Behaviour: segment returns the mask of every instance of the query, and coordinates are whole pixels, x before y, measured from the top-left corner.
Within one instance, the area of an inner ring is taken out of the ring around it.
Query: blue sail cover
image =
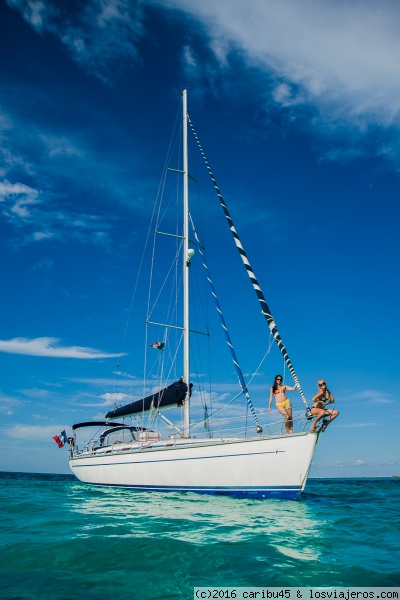
[[[151,395],[116,409],[107,413],[105,417],[107,419],[111,419],[148,411],[152,408],[157,409],[176,406],[182,406],[187,394],[188,388],[187,384],[183,381],[180,380]]]

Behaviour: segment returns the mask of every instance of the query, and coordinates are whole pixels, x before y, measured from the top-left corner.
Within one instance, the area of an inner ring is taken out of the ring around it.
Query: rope
[[[238,377],[241,390],[245,397],[249,408],[257,426],[257,433],[262,433],[262,428],[259,423],[247,388],[241,368],[239,364],[233,344],[231,340],[219,302],[209,270],[205,260],[205,256],[192,219],[191,215],[189,215],[193,231],[198,247],[198,248],[203,260],[203,266],[206,271],[206,276],[211,288],[212,295],[216,304],[216,308],[220,318],[222,328],[224,332],[227,344],[230,350],[232,358]]]
[[[261,306],[262,313],[266,320],[271,333],[277,344],[298,389],[304,404],[308,410],[310,410],[303,391],[300,385],[299,380],[292,364],[290,358],[281,338],[273,317],[245,252],[226,205],[213,174],[189,115],[187,115],[188,121],[195,138],[209,174],[217,194],[232,234],[234,238],[235,243]]]

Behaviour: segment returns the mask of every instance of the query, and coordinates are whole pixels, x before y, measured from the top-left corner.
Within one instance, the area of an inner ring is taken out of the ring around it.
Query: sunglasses
[[[282,381],[282,378],[277,378],[276,381]]]
[[[322,387],[326,386],[326,385],[325,381],[324,383],[320,383],[319,382],[318,387]]]

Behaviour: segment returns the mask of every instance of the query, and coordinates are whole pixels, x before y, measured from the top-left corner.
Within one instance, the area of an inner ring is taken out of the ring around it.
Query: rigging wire
[[[216,304],[216,308],[220,318],[221,325],[225,335],[227,344],[230,350],[233,363],[237,373],[241,390],[245,397],[249,408],[257,427],[257,433],[262,433],[262,428],[257,418],[240,365],[238,361],[234,347],[227,327],[225,321],[209,270],[205,258],[204,251],[200,243],[193,221],[192,217],[189,213],[189,218],[191,223],[194,235],[201,255],[203,260],[203,265],[207,274],[207,279],[211,287],[211,292]]]
[[[191,288],[190,292],[191,296],[196,298],[196,302],[191,302],[191,319],[195,320],[195,330],[200,331],[204,326],[205,328],[203,335],[191,336],[191,364],[196,365],[196,390],[200,398],[204,414],[204,427],[211,438],[212,421],[208,413],[213,410],[212,378],[212,348],[210,330],[209,326],[210,318],[209,293],[204,296],[203,292],[207,284],[207,274],[204,269],[201,269],[202,281],[197,278],[197,270],[195,269],[191,276]],[[198,160],[199,156],[197,147],[190,143],[190,137],[188,140],[188,150],[190,154],[191,173],[190,178],[195,185],[196,192],[195,196],[191,191],[192,206],[196,205],[196,211],[198,214],[197,228],[200,228],[201,233],[201,237],[204,241],[204,226],[203,203],[200,196],[200,192],[198,182]],[[206,336],[207,344],[207,349],[204,353],[200,348],[200,340]],[[204,356],[208,357],[207,367],[203,369]],[[197,325],[197,318],[202,314],[202,325]],[[190,240],[190,244],[198,247],[199,244],[194,240]]]
[[[162,177],[157,191],[152,213],[149,224],[142,254],[130,303],[121,341],[116,368],[120,370],[120,364],[122,356],[124,356],[124,349],[134,304],[145,258],[156,212],[157,207],[163,194],[163,190],[165,186],[165,182],[167,169],[167,165],[171,159],[171,156],[173,148],[173,142],[176,137],[175,133],[177,125],[180,121],[181,108],[179,104],[177,111],[173,128],[165,158]],[[115,386],[116,392],[118,388],[118,371],[116,374]],[[143,378],[144,383],[143,392],[145,389],[145,377]],[[146,371],[146,367],[144,364],[144,374]]]
[[[298,389],[301,397],[307,409],[307,415],[310,411],[308,404],[297,375],[292,364],[289,356],[281,338],[275,322],[249,261],[236,230],[224,200],[205,154],[202,147],[189,115],[187,115],[188,122],[195,138],[209,174],[219,199],[222,208],[229,225],[229,227],[234,238],[235,243],[252,284],[262,309],[262,313],[265,317],[271,332],[284,358],[289,370]]]
[[[271,339],[268,347],[258,366],[248,382],[249,386],[256,375],[257,375],[262,365],[266,359],[270,352],[273,345],[273,340]],[[230,400],[224,404],[218,409],[217,408],[215,412],[211,412],[208,416],[209,420],[219,412],[224,409],[228,406],[242,394],[242,391],[235,396]],[[199,424],[203,422],[202,420],[191,425],[192,428]]]

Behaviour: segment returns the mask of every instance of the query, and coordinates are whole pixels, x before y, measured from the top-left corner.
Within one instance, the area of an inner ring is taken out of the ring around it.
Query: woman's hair
[[[277,378],[281,377],[281,384],[283,380],[283,379],[282,375],[279,375],[279,374],[275,376],[274,382],[272,387],[274,393],[277,389],[278,390]]]

